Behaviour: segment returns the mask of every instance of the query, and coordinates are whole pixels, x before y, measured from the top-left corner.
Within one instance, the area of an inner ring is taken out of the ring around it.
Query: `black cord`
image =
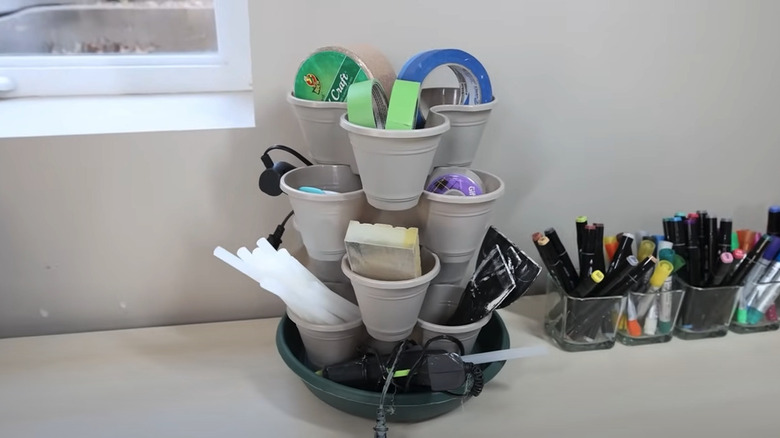
[[[275,231],[266,238],[269,243],[274,249],[278,250],[282,242],[282,236],[285,231],[285,226],[287,222],[293,215],[295,211],[291,211],[280,224],[276,227]]]
[[[285,227],[289,219],[294,215],[294,211],[290,211],[288,214],[281,223],[280,226]]]
[[[287,146],[278,144],[267,148],[263,155],[267,156],[270,151],[277,150],[281,150],[286,152],[296,157],[303,163],[308,166],[314,165],[313,163],[295,150]]]
[[[426,343],[425,343],[417,360],[410,369],[404,389],[405,392],[409,390],[412,381],[415,374],[418,370],[425,358],[425,355],[431,343],[440,340],[447,340],[454,343],[457,346],[461,356],[465,355],[465,348],[460,340],[450,335],[440,335],[429,339]]]

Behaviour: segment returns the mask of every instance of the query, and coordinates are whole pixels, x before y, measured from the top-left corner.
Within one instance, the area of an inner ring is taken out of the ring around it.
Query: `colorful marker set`
[[[722,218],[718,224],[718,218],[710,215],[705,210],[687,214],[678,213],[674,216],[663,219],[664,237],[671,242],[676,255],[685,260],[685,265],[680,272],[680,277],[686,285],[686,291],[677,325],[677,335],[685,340],[725,335],[732,320],[736,325],[755,325],[766,320],[770,322],[777,321],[774,305],[780,288],[766,285],[776,281],[780,282],[780,258],[780,238],[775,238],[771,235],[744,229],[733,231],[732,219]],[[774,207],[770,209],[769,228],[776,234],[780,221],[780,208]]]
[[[600,223],[588,224],[588,217],[582,216],[576,219],[579,270],[575,269],[570,257],[554,228],[549,228],[543,233],[534,233],[532,238],[549,273],[551,281],[548,293],[561,295],[559,300],[552,300],[545,324],[548,331],[563,349],[580,350],[609,348],[614,344],[616,328],[625,308],[625,331],[629,336],[640,337],[644,335],[670,337],[677,308],[671,299],[673,273],[682,267],[683,262],[671,253],[671,243],[664,241],[662,237],[628,233],[621,233],[614,236],[604,236],[604,225]]]

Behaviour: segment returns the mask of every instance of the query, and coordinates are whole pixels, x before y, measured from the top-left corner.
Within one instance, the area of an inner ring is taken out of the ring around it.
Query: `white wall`
[[[660,231],[660,218],[677,210],[707,209],[718,216],[733,216],[739,227],[763,228],[766,205],[780,201],[774,177],[780,160],[780,88],[775,80],[780,73],[779,26],[780,3],[772,1],[504,1],[395,1],[390,3],[300,0],[293,2],[251,2],[257,129],[245,130],[0,140],[0,337],[59,332],[266,316],[280,313],[280,303],[210,255],[216,244],[233,250],[269,233],[289,209],[285,198],[270,199],[256,189],[262,149],[278,142],[300,147],[302,139],[283,95],[289,92],[298,62],[320,45],[368,42],[384,49],[397,69],[413,53],[435,47],[460,47],[475,54],[489,69],[498,101],[475,166],[501,175],[509,185],[494,222],[534,256],[529,234],[554,224],[571,243],[574,216],[584,213],[606,224],[608,233],[641,229]],[[286,241],[299,248],[294,231],[288,231]]]

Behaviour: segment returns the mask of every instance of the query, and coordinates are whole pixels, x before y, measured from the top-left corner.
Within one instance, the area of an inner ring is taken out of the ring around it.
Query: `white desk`
[[[373,437],[373,421],[338,412],[315,398],[281,360],[273,343],[278,319],[271,319],[0,340],[0,438],[56,437],[169,438],[178,437]],[[615,346],[613,350],[583,353],[564,353],[551,345],[547,356],[509,362],[480,396],[452,413],[426,422],[414,424],[390,424],[390,438],[465,436],[579,437],[620,438],[778,437],[780,397],[780,332],[748,335],[731,334],[721,339],[693,341],[674,340],[669,344],[638,347]],[[540,297],[525,298],[501,313],[508,327],[513,346],[542,344]]]

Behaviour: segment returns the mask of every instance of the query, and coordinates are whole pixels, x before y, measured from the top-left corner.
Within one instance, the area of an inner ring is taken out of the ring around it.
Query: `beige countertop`
[[[372,437],[374,422],[337,411],[314,397],[280,359],[274,341],[278,318],[269,319],[10,339],[0,340],[0,438],[61,437],[166,437]],[[780,333],[774,332],[695,341],[674,340],[667,344],[637,347],[616,346],[612,350],[582,353],[565,353],[550,345],[546,356],[510,361],[478,398],[471,399],[462,408],[424,423],[390,425],[390,438],[473,436],[489,432],[490,436],[636,438],[693,437],[778,437],[777,409],[780,404]],[[529,297],[500,312],[507,325],[513,347],[546,344],[540,322],[542,297]]]

